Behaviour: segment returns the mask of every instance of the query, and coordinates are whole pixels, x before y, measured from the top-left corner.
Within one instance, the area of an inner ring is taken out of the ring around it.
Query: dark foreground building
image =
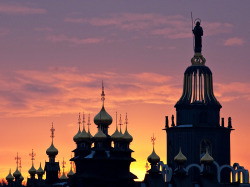
[[[127,115],[125,120],[126,128],[124,134],[117,126],[117,115],[116,118],[116,131],[110,136],[108,130],[114,119],[106,112],[104,105],[105,96],[103,87],[102,92],[102,107],[99,113],[94,117],[94,122],[97,126],[98,132],[93,136],[85,127],[85,117],[81,120],[79,114],[79,130],[73,139],[77,145],[74,151],[74,157],[70,160],[75,163],[76,169],[74,174],[71,166],[70,172],[66,176],[64,172],[59,179],[58,173],[60,170],[59,163],[55,161],[56,156],[58,152],[53,143],[54,131],[53,126],[51,130],[52,143],[46,152],[49,157],[49,162],[46,162],[44,170],[40,167],[37,171],[34,167],[33,163],[29,171],[30,175],[27,185],[31,187],[42,186],[61,186],[84,187],[218,187],[249,186],[249,175],[248,170],[236,163],[231,166],[230,157],[230,134],[232,130],[232,124],[230,116],[226,126],[223,118],[220,117],[220,112],[221,106],[215,97],[213,91],[213,85],[212,72],[205,64],[206,60],[201,53],[202,46],[201,42],[201,38],[203,31],[199,24],[196,24],[197,28],[193,32],[198,39],[195,43],[195,52],[194,56],[191,60],[192,64],[186,70],[184,74],[184,79],[183,94],[175,106],[176,110],[176,122],[173,115],[170,124],[167,116],[165,127],[167,138],[167,164],[164,164],[156,153],[154,147],[152,153],[148,157],[148,161],[152,166],[146,173],[144,181],[140,182],[135,182],[136,176],[130,172],[130,164],[135,161],[132,157],[132,150],[129,148],[133,138],[129,133],[127,127]],[[23,179],[18,167],[12,176],[11,171],[6,178],[8,182],[8,186],[19,187]],[[44,172],[46,172],[46,180],[42,179]],[[86,125],[90,126],[90,119]]]

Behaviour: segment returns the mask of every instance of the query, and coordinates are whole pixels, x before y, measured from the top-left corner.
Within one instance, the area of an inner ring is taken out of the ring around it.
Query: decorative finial
[[[82,122],[83,126],[83,129],[85,129],[85,115],[83,111],[83,118]]]
[[[156,137],[154,137],[154,133],[152,138],[151,136],[151,140],[153,147],[154,147],[156,139]]]
[[[120,129],[120,133],[122,133],[121,127],[123,124],[122,125],[121,113],[120,115],[120,121],[119,119],[120,123],[119,121]]]
[[[165,116],[165,129],[168,129],[169,127],[169,125],[168,116]]]
[[[202,49],[202,38],[201,38],[203,35],[203,30],[201,26],[200,27],[201,21],[198,17],[194,22],[196,26],[194,28],[192,31],[194,35],[195,42],[194,51],[196,53],[201,53]]]
[[[148,162],[147,161],[145,167],[146,169],[147,172],[149,168]]]
[[[33,166],[33,161],[36,159],[34,158],[36,155],[33,151],[33,150],[32,148],[32,153],[29,154],[30,157],[31,155],[32,164]]]
[[[78,122],[79,126],[79,130],[80,130],[80,126],[81,122],[80,111],[79,113]]]
[[[88,124],[87,122],[88,128],[88,133],[89,131],[89,126],[91,125],[90,120],[90,113],[88,116]]]
[[[127,115],[127,114],[126,112],[125,122],[126,126],[127,129],[128,120]]]
[[[64,170],[66,162],[64,160],[64,156],[63,159],[62,165],[63,171],[64,174]]]
[[[116,129],[118,129],[117,118],[117,111],[116,114]]]
[[[105,96],[104,89],[104,85],[102,80],[102,90],[101,99],[103,103],[103,107],[104,106]]]
[[[52,123],[52,128],[50,129],[51,133],[51,136],[50,137],[52,138],[52,142],[53,144],[53,139],[55,136],[54,137],[54,132],[55,130],[53,126],[53,121]]]
[[[18,169],[19,160],[22,158],[18,157],[18,153],[17,151],[17,156],[15,158],[17,166]]]

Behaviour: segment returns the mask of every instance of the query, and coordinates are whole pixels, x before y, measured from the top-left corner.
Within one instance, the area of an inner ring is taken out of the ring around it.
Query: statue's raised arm
[[[201,53],[202,47],[202,42],[203,30],[201,26],[200,27],[200,22],[198,21],[197,20],[196,25],[193,30],[193,33],[195,37],[195,50],[194,48],[195,53]]]

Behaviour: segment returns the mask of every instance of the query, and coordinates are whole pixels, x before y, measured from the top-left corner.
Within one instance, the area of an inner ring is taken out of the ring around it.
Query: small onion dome
[[[20,171],[18,170],[18,166],[16,170],[13,174],[13,175],[15,178],[19,178],[21,175]]]
[[[114,141],[118,141],[121,140],[121,139],[123,135],[118,131],[118,130],[116,126],[116,130],[111,136],[111,137]]]
[[[88,129],[88,134],[90,139],[93,138],[93,137]]]
[[[84,130],[86,129],[83,129],[83,130],[79,135],[77,138],[78,141],[88,141],[90,138],[89,134]]]
[[[98,141],[102,141],[106,139],[107,136],[104,134],[100,128],[98,128],[98,132],[94,135],[94,139]]]
[[[210,154],[208,152],[208,147],[206,150],[206,154],[202,157],[200,161],[202,162],[200,163],[207,164],[211,164],[214,160],[212,156],[210,156]]]
[[[68,179],[64,172],[63,173],[63,174],[60,178],[60,180],[67,180]]]
[[[106,111],[104,107],[105,106],[103,106],[99,113],[94,117],[94,123],[99,126],[100,125],[105,125],[107,126],[111,124],[112,122],[112,118]]]
[[[25,178],[21,175],[19,178],[20,181],[23,181],[24,179]]]
[[[79,130],[75,136],[74,135],[73,139],[76,143],[79,142],[79,135],[81,134],[80,127]]]
[[[32,167],[28,170],[30,171],[28,171],[30,175],[35,175],[37,171],[34,167],[32,163]]]
[[[71,169],[67,175],[69,177],[73,176],[74,174],[73,170],[72,172],[72,166]]]
[[[11,173],[11,169],[10,168],[8,176],[6,178],[7,181],[13,181],[14,179],[14,178]]]
[[[156,164],[160,161],[160,157],[156,154],[154,148],[153,149],[153,153],[152,151],[151,155],[149,155],[147,159],[150,164],[151,162],[151,165],[155,165]]]
[[[38,170],[35,172],[39,175],[43,175],[44,173],[44,171],[41,166],[41,162],[40,161],[40,166]]]
[[[180,147],[179,149],[179,153],[174,157],[174,161],[180,164],[182,164],[187,161],[187,159],[185,155],[184,156],[182,152]]]
[[[132,142],[133,141],[133,137],[128,133],[127,128],[126,126],[126,129],[122,137],[122,140],[128,142]]]
[[[51,146],[46,150],[46,154],[49,156],[56,156],[58,154],[58,150],[54,147],[53,142],[52,142]]]

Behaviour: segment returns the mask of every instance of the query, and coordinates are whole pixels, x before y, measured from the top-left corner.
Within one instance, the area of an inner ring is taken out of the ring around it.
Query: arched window
[[[208,149],[208,153],[212,156],[212,144],[210,140],[208,139],[203,139],[200,144],[200,157],[203,157],[205,155],[206,151],[206,149]]]

